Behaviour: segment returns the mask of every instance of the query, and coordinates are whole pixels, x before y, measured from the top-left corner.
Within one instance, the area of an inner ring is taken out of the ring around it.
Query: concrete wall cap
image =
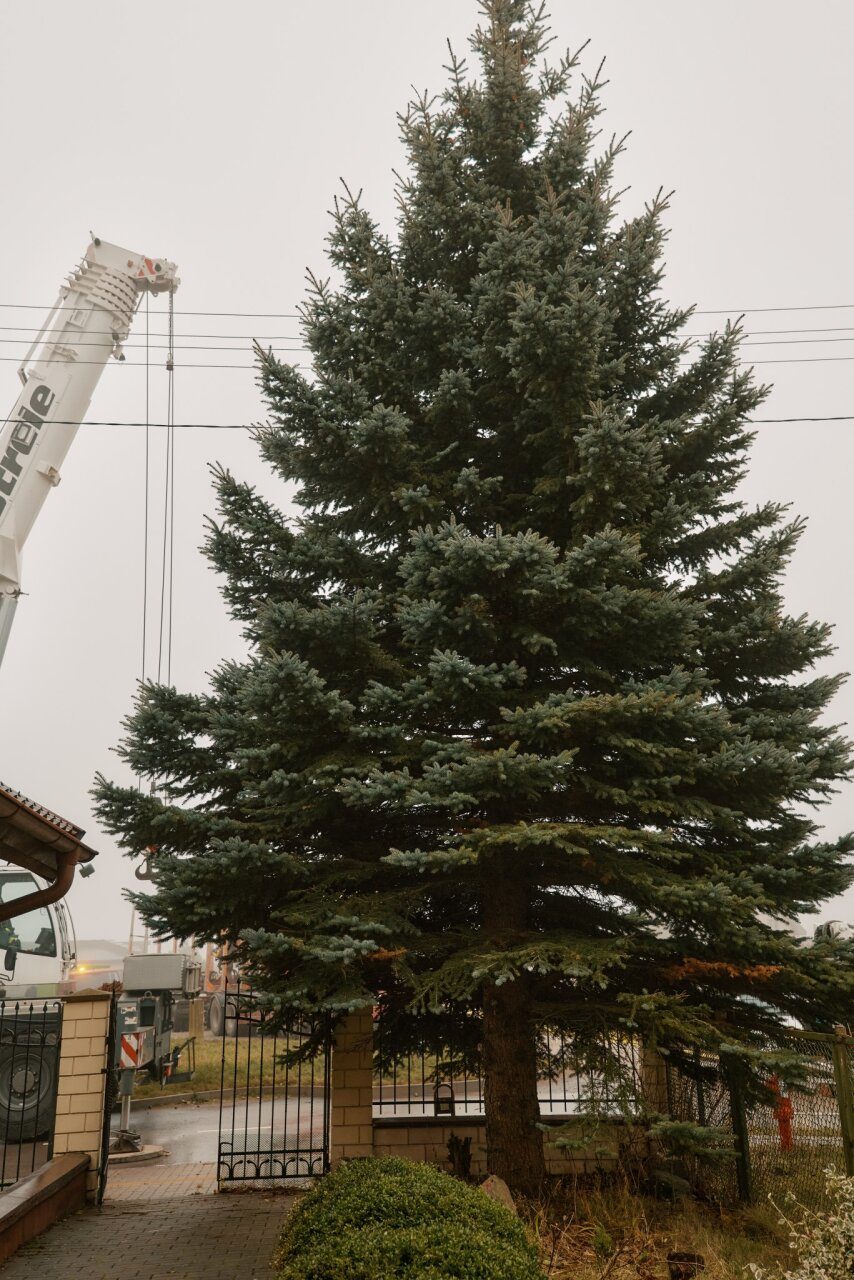
[[[0,1234],[33,1208],[57,1192],[82,1173],[86,1172],[90,1165],[90,1157],[85,1154],[74,1153],[54,1157],[39,1168],[0,1193]]]

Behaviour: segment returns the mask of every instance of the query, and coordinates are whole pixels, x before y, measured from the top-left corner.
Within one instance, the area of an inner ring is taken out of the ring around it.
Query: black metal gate
[[[104,1069],[105,1079],[101,1135],[101,1149],[98,1173],[98,1183],[95,1203],[100,1206],[103,1202],[107,1183],[109,1163],[109,1152],[111,1137],[112,1112],[117,1094],[117,1080],[113,1065],[113,1052],[116,1034],[117,1012],[117,999],[115,991],[111,994],[106,1045],[106,1064]]]
[[[0,1189],[7,1187],[38,1168],[52,1157],[60,1060],[63,1006],[60,1000],[0,1002]]]
[[[211,1024],[220,1027],[222,1054],[217,1178],[219,1184],[239,1181],[304,1179],[324,1174],[329,1168],[329,1140],[331,1073],[331,1036],[326,1021],[321,1028],[304,1021],[278,1028],[263,999],[237,981],[213,998],[219,1006],[211,1009]],[[306,1049],[313,1046],[304,1059],[292,1060],[297,1051]]]

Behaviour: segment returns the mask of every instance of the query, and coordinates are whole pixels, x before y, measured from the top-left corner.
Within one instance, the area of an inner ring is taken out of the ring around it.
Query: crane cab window
[[[42,907],[0,923],[0,950],[12,948],[21,952],[46,957],[57,957],[56,935],[48,908]],[[0,874],[0,902],[8,903],[37,890],[39,886],[33,877],[26,873]]]

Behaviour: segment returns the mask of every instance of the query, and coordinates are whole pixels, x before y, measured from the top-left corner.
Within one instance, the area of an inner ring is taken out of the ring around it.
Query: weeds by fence
[[[0,1188],[9,1186],[44,1163],[52,1154],[59,1070],[62,1021],[62,1005],[60,1001],[47,1001],[42,1003],[0,1002],[0,1161]]]

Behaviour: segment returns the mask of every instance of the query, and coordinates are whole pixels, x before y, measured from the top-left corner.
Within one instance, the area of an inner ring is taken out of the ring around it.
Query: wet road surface
[[[320,1092],[311,1095],[292,1095],[284,1099],[257,1098],[239,1099],[235,1107],[225,1106],[222,1115],[223,1137],[235,1151],[264,1149],[273,1146],[301,1147],[320,1146],[322,1138],[323,1098]],[[191,1104],[145,1108],[141,1105],[131,1109],[131,1128],[140,1134],[144,1144],[164,1147],[168,1153],[165,1159],[175,1164],[208,1163],[217,1161],[220,1108],[217,1103]],[[117,1116],[112,1127],[117,1130]]]

